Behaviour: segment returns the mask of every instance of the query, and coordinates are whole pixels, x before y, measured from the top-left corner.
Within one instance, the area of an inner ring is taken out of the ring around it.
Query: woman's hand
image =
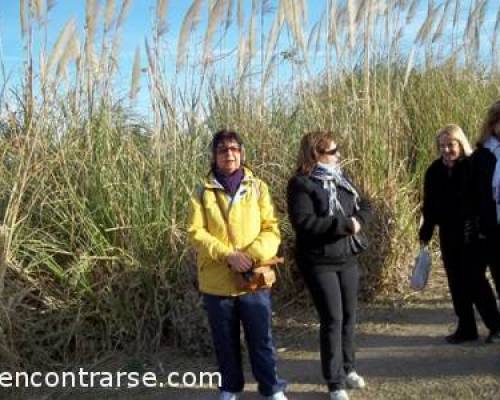
[[[352,234],[356,234],[361,231],[361,226],[357,219],[355,217],[351,217],[352,225]]]
[[[244,272],[248,271],[252,268],[253,264],[252,260],[244,253],[237,251],[235,251],[227,256],[227,261],[232,270],[239,272]]]

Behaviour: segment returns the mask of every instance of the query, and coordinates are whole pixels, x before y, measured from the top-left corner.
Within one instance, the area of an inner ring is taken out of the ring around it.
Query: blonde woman
[[[462,129],[458,125],[450,124],[439,130],[436,136],[436,145],[440,156],[427,169],[424,182],[423,215],[423,223],[419,232],[420,241],[424,246],[431,240],[435,226],[439,226],[439,236],[442,258],[446,273],[454,310],[458,320],[456,331],[444,338],[449,344],[457,344],[477,340],[478,334],[473,308],[475,304],[484,322],[491,331],[495,331],[500,325],[500,319],[492,291],[483,271],[478,268],[474,257],[476,245],[475,235],[471,220],[472,171],[469,157],[473,151]]]

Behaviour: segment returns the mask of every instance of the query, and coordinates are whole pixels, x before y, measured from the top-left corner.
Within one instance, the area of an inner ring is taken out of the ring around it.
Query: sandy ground
[[[445,343],[444,336],[453,331],[454,318],[442,275],[438,270],[426,292],[413,294],[397,305],[379,303],[362,305],[359,314],[358,336],[357,371],[366,378],[367,386],[364,390],[349,391],[350,398],[354,400],[367,399],[500,399],[500,344],[486,345],[484,339],[487,333],[483,325],[479,323],[481,340],[463,345],[450,345]],[[276,311],[274,334],[279,356],[279,373],[290,382],[287,395],[290,400],[328,400],[328,395],[321,379],[319,356],[318,325],[315,312],[307,300],[300,299]],[[54,392],[17,392],[10,396],[5,392],[0,398],[45,399],[128,399],[151,400],[169,399],[188,400],[204,400],[217,399],[217,389],[208,387],[172,389],[167,387],[160,389],[69,390]],[[211,356],[206,357],[192,356],[165,349],[150,359],[155,365],[148,367],[158,371],[215,371],[216,367]],[[247,383],[242,400],[261,399],[246,361]]]

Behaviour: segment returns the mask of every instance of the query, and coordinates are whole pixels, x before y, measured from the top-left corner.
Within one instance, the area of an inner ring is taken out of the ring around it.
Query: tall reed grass
[[[499,97],[500,78],[495,65],[497,22],[486,37],[476,34],[484,25],[485,1],[473,1],[465,17],[457,11],[462,1],[432,2],[412,44],[402,44],[403,29],[424,6],[423,1],[335,1],[313,2],[325,8],[318,22],[310,30],[307,21],[312,1],[253,1],[248,11],[241,1],[192,1],[180,31],[175,73],[164,65],[169,2],[157,1],[152,30],[134,58],[129,98],[120,98],[115,89],[120,37],[131,2],[87,0],[85,31],[80,35],[74,21],[68,21],[51,50],[46,43],[47,22],[53,1],[20,1],[22,31],[25,43],[24,82],[19,88],[4,82],[16,95],[0,90],[0,213],[3,223],[0,236],[0,362],[9,366],[59,366],[96,359],[111,350],[153,351],[166,342],[197,350],[205,349],[209,338],[196,288],[195,258],[185,239],[186,207],[192,188],[207,171],[210,134],[223,126],[238,130],[245,138],[251,167],[269,183],[280,217],[287,265],[281,270],[277,299],[292,298],[300,288],[293,262],[293,235],[286,216],[284,189],[293,169],[302,132],[319,128],[332,129],[338,136],[346,169],[373,203],[377,215],[369,233],[373,247],[362,257],[364,299],[405,294],[409,266],[416,249],[422,179],[426,166],[436,157],[433,141],[436,130],[448,122],[458,123],[473,139],[488,103]],[[151,119],[142,117],[135,104],[145,78]],[[226,47],[231,29],[235,29],[240,40],[236,59]],[[198,22],[204,8],[208,16],[206,31],[200,34]],[[495,43],[484,64],[484,38]]]

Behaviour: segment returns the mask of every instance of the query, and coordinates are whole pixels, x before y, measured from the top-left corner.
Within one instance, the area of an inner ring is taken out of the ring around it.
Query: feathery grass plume
[[[139,45],[136,49],[133,63],[131,83],[129,95],[130,99],[133,100],[135,99],[140,89],[141,68],[140,51]]]
[[[156,13],[156,22],[157,36],[160,37],[168,30],[168,26],[165,20],[167,12],[168,5],[168,1],[166,0],[157,0]]]
[[[304,26],[308,25],[307,24],[308,19],[309,15],[308,8],[308,4],[306,0],[302,0],[301,3],[301,11],[302,21],[304,22]]]
[[[414,63],[415,45],[414,46],[413,44],[408,57],[404,78],[403,85],[403,89],[405,89],[408,83],[411,72],[413,68]]]
[[[43,87],[46,83],[47,73],[47,69],[45,53],[44,48],[40,49],[39,58],[39,66],[40,82]]]
[[[70,61],[76,59],[80,54],[80,43],[78,39],[77,35],[72,35],[67,42],[63,53],[59,61],[56,74],[57,77],[62,77],[67,78],[67,67]]]
[[[246,53],[247,59],[245,63],[245,70],[251,62],[252,58],[256,51],[256,23],[258,7],[257,0],[252,0],[252,6],[248,29],[248,40],[246,43],[248,47]]]
[[[185,55],[189,41],[190,34],[194,29],[196,25],[199,21],[201,8],[203,4],[203,0],[194,0],[184,18],[179,36],[177,47],[176,67],[179,72],[185,60]]]
[[[370,1],[368,0],[360,0],[360,2],[358,6],[358,9],[355,16],[355,21],[356,25],[360,25],[362,21],[365,17],[367,14],[368,8]]]
[[[492,46],[493,65],[497,64],[496,56],[497,54],[497,38],[500,33],[500,6],[497,12],[496,19],[493,31]]]
[[[43,0],[31,0],[31,4],[33,9],[33,13],[36,19],[39,23],[42,21],[44,15],[43,8]]]
[[[152,51],[149,45],[147,38],[145,38],[145,47],[148,63],[150,74],[151,79],[155,82],[157,77],[156,72],[156,65],[154,61],[154,56]]]
[[[244,1],[246,0],[236,0],[238,1],[237,10],[237,20],[238,26],[240,30],[243,28],[244,22]]]
[[[88,42],[93,43],[94,39],[95,39],[96,25],[100,8],[97,0],[87,0],[86,5],[86,22],[87,38]]]
[[[356,23],[355,17],[356,19],[356,9],[355,0],[347,0],[347,6],[349,34],[349,46],[352,52],[353,48],[354,49],[356,38],[356,32],[357,28]]]
[[[227,0],[214,0],[212,7],[209,7],[208,14],[208,21],[207,28],[204,41],[203,62],[206,63],[210,60],[211,47],[211,43],[215,32],[220,22],[225,14],[227,4]]]
[[[228,3],[226,13],[224,30],[224,34],[225,34],[231,25],[233,16],[233,12],[234,2],[236,0],[228,0]]]
[[[306,45],[301,21],[302,11],[302,1],[288,0],[283,1],[283,7],[285,18],[289,27],[295,42],[303,51],[304,55],[305,53]]]
[[[418,7],[420,3],[420,0],[412,0],[408,9],[408,11],[406,15],[406,24],[408,24],[412,22],[416,15]]]
[[[104,29],[106,32],[109,31],[112,25],[113,21],[115,2],[115,0],[106,0],[106,2],[104,14]]]
[[[329,12],[329,21],[330,25],[328,31],[328,37],[327,39],[329,44],[333,44],[337,42],[337,9],[336,0],[331,0],[330,8],[331,9],[326,11]]]
[[[21,35],[24,39],[24,36],[27,30],[26,27],[26,6],[25,1],[27,0],[20,0],[20,9],[19,7],[20,13],[20,19]]]
[[[110,73],[113,74],[118,68],[119,54],[121,43],[121,36],[116,34],[113,38],[112,42],[111,51],[110,57],[111,63]]]
[[[64,26],[55,43],[52,51],[48,60],[47,69],[47,73],[51,73],[50,72],[53,66],[57,64],[60,60],[66,47],[69,40],[75,35],[76,27],[75,19],[71,18]]]
[[[240,35],[240,39],[238,49],[238,69],[240,85],[242,83],[248,67],[250,59],[249,38],[245,37],[244,35]]]
[[[438,5],[429,11],[425,20],[421,26],[417,34],[416,38],[415,43],[420,44],[424,43],[428,37],[432,30],[435,20],[436,16],[438,12],[441,7]]]
[[[123,0],[122,5],[122,6],[118,15],[116,24],[117,30],[121,27],[125,20],[130,10],[131,4],[132,4],[132,0]]]
[[[272,62],[281,31],[284,21],[284,15],[280,8],[275,16],[267,39],[265,53],[264,61],[265,71],[265,76],[269,77],[272,67],[273,63]],[[263,80],[266,82],[266,79]]]
[[[443,13],[437,28],[432,38],[431,42],[434,43],[442,36],[444,29],[445,23],[446,25],[449,21],[449,12],[451,8],[450,7],[452,3],[452,0],[447,0],[445,4]]]
[[[160,21],[162,21],[165,19],[167,12],[168,5],[168,1],[166,0],[157,0],[156,14],[156,18]]]
[[[318,45],[321,39],[321,32],[322,24],[324,20],[324,15],[322,15],[319,19],[313,26],[311,29],[307,43],[307,52],[310,52],[312,49],[313,42],[315,46],[314,53],[316,55],[319,49]]]
[[[95,0],[87,0],[86,5],[86,18],[85,16],[86,24],[85,53],[87,64],[87,72],[93,71],[96,66],[95,53],[94,48],[94,44],[96,29],[96,23],[98,18],[99,10],[99,3]]]
[[[474,33],[475,27],[478,21],[482,3],[480,0],[475,3],[475,6],[472,1],[470,6],[469,11],[467,22],[464,33],[464,41],[471,44],[474,40]]]
[[[453,21],[453,27],[456,27],[459,21],[461,8],[461,0],[456,0],[455,3],[455,7]]]

